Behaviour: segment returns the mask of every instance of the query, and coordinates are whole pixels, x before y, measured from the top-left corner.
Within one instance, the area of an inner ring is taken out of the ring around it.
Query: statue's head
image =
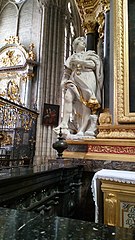
[[[84,44],[84,49],[86,46],[86,38],[84,37],[77,37],[73,42],[73,51],[76,52],[77,47],[80,43]]]

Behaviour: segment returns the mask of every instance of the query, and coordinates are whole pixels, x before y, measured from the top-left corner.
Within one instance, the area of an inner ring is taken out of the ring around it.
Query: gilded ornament
[[[99,124],[100,126],[105,125],[111,125],[112,123],[112,117],[110,113],[109,114],[109,109],[105,109],[107,110],[104,110],[104,112],[100,114],[99,119]]]
[[[33,43],[29,45],[28,59],[34,61],[36,60],[36,58],[35,54],[33,50],[34,50],[34,44]]]
[[[3,142],[2,140],[2,144],[3,146],[12,145],[12,137],[8,134],[5,132],[5,136]]]
[[[104,11],[106,12],[110,10],[110,0],[101,0],[101,3],[103,6]]]
[[[99,25],[98,29],[99,37],[102,38],[104,37],[104,28],[105,20],[105,16],[103,12],[102,12],[98,13],[98,14],[96,18],[96,22],[97,21]]]
[[[104,210],[106,218],[106,223],[111,226],[114,226],[116,223],[116,210],[115,212],[117,200],[116,195],[112,193],[108,193],[107,196],[106,198],[105,196],[105,210]]]
[[[98,126],[98,130],[99,132],[97,136],[97,138],[105,138],[112,139],[110,138],[115,139],[115,138],[118,139],[135,139],[135,129],[124,129],[124,126],[123,129],[117,128],[115,127],[117,126],[113,126],[111,125],[110,127],[106,125],[105,126],[101,125],[103,126]]]
[[[15,56],[15,51],[14,50],[12,51],[13,50],[8,50],[6,53],[6,57],[2,57],[1,63],[2,61],[2,67],[9,67],[14,66],[18,64],[19,64],[21,57],[22,56],[18,54],[16,55]]]
[[[83,26],[87,33],[94,33],[96,30],[96,21],[94,20],[95,21],[90,21],[90,19],[87,23],[86,20],[83,24]]]
[[[89,147],[88,151],[92,153],[99,153],[114,154],[119,154],[134,155],[135,153],[135,147],[133,146],[119,146],[113,145],[115,146],[111,145],[89,145]]]
[[[19,42],[19,37],[17,36],[10,36],[9,38],[5,39],[6,44],[17,44],[18,46]]]
[[[115,82],[115,88],[116,96],[114,96],[116,99],[114,108],[116,109],[114,117],[118,123],[135,123],[135,114],[133,111],[131,114],[129,107],[129,98],[130,100],[129,91],[129,63],[128,65],[129,59],[129,46],[128,25],[128,1],[126,0],[124,2],[124,8],[123,5],[123,0],[116,0],[118,1],[114,1],[114,45],[114,60],[115,66],[114,70]]]
[[[19,91],[20,93],[19,87],[15,82],[14,80],[10,80],[7,85],[7,96],[8,96],[10,100],[17,101],[19,104],[20,102],[20,96]]]

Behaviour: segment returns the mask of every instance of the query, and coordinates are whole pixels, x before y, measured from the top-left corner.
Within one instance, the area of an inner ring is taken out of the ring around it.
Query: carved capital
[[[87,33],[94,33],[96,30],[96,21],[95,20],[93,21],[89,20],[88,22],[84,22],[83,25],[84,28]]]

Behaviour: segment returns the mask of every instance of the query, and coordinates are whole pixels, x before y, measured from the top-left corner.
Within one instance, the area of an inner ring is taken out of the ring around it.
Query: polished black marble
[[[107,225],[103,225],[89,222],[72,219],[67,218],[55,217],[46,217],[46,218],[41,215],[36,214],[28,212],[20,211],[15,210],[11,209],[0,208],[0,240],[135,240],[135,230],[121,228],[109,227]]]

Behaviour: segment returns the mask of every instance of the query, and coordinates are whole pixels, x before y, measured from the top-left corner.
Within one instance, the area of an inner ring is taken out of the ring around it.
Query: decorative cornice
[[[129,125],[113,125],[115,126],[108,124],[109,125],[105,124],[107,125],[98,126],[99,134],[98,132],[97,138],[104,139],[135,139],[135,126],[133,125],[127,126]]]

